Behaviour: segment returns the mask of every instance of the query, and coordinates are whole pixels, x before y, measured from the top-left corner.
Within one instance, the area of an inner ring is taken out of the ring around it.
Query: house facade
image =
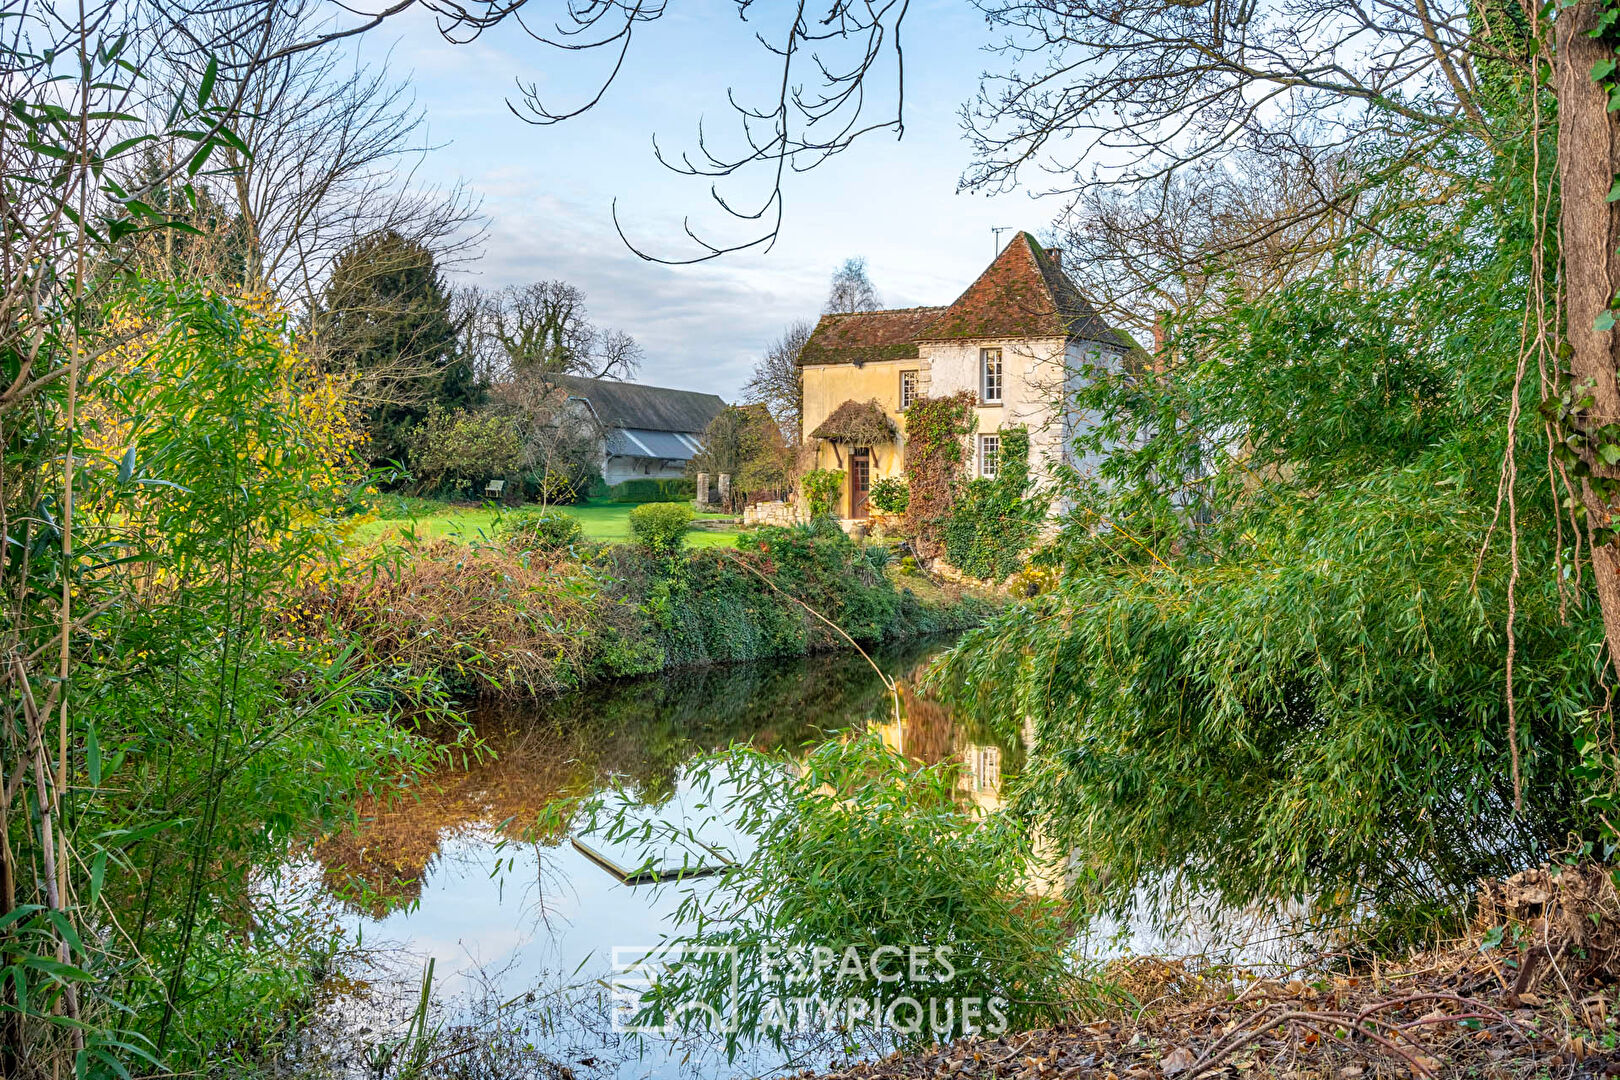
[[[569,394],[569,399],[592,423],[598,434],[599,471],[609,486],[635,478],[675,479],[685,476],[687,463],[698,453],[706,426],[727,406],[717,395],[617,381],[557,374],[546,378]]]
[[[842,517],[859,519],[869,516],[868,494],[874,480],[904,473],[905,409],[918,397],[943,397],[966,391],[975,397],[976,424],[969,467],[974,476],[994,476],[1002,429],[1021,425],[1030,432],[1032,472],[1042,476],[1060,461],[1084,468],[1074,441],[1092,423],[1069,404],[1088,365],[1117,370],[1136,345],[1128,336],[1107,326],[1063,271],[1060,252],[1043,249],[1030,234],[1020,232],[951,305],[823,316],[800,354],[803,383],[803,442],[815,452],[815,467],[843,471],[846,477],[838,509]]]

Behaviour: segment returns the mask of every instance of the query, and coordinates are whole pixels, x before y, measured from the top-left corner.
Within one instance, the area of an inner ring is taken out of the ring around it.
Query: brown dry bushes
[[[596,581],[580,563],[543,555],[515,556],[501,548],[440,541],[375,560],[367,570],[316,588],[309,607],[342,631],[358,636],[374,659],[409,671],[438,671],[457,692],[549,695],[577,686],[584,678],[589,658],[593,614],[603,601]]]
[[[1508,993],[1513,1004],[1547,982],[1566,992],[1587,985],[1612,983],[1620,973],[1620,897],[1609,868],[1592,865],[1535,868],[1502,880],[1482,882],[1478,905],[1477,931],[1482,935],[1502,927],[1503,947],[1516,947],[1519,953],[1513,983]]]

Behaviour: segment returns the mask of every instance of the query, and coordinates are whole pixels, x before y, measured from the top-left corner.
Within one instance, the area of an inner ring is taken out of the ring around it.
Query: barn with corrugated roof
[[[677,478],[685,475],[687,463],[698,453],[706,426],[727,406],[718,395],[620,381],[553,374],[547,379],[561,388],[589,414],[601,434],[601,473],[609,485],[636,478]]]

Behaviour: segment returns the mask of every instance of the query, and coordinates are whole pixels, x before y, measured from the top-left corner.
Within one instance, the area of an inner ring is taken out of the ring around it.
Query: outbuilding
[[[727,406],[718,395],[641,384],[568,375],[553,375],[546,377],[569,394],[594,421],[600,436],[600,472],[609,486],[635,478],[678,478],[685,475],[687,463],[698,453],[706,426]]]

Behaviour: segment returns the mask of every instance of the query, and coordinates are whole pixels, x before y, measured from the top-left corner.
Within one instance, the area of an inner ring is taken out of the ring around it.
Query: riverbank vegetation
[[[76,424],[40,428],[37,442],[12,444],[6,505],[31,507],[10,519],[8,708],[6,794],[0,818],[7,834],[0,884],[6,942],[4,1072],[26,1076],[22,1048],[53,1048],[93,1073],[132,1063],[205,1063],[223,1037],[249,1048],[275,1033],[280,1010],[313,990],[316,958],[333,944],[297,920],[284,918],[262,890],[258,875],[302,842],[351,819],[354,796],[394,792],[441,751],[416,737],[398,702],[438,713],[437,687],[364,663],[339,639],[290,637],[262,617],[267,605],[294,598],[299,577],[322,575],[339,548],[357,441],[338,394],[298,348],[283,314],[266,302],[234,300],[207,288],[131,278],[110,299],[109,347],[76,389]],[[72,536],[48,484],[70,446],[74,457]],[[65,632],[85,657],[67,685],[52,679]],[[58,599],[41,613],[38,597]]]
[[[576,521],[563,510],[517,518],[492,541],[431,542],[390,550],[362,570],[312,584],[289,617],[289,631],[299,636],[353,635],[372,662],[397,669],[403,677],[439,679],[454,694],[543,697],[597,681],[695,665],[784,657],[848,647],[848,637],[870,644],[977,626],[994,608],[979,595],[936,586],[919,576],[904,577],[888,546],[855,544],[832,522],[792,528],[767,527],[741,533],[736,548],[684,548],[689,507],[653,502],[636,509],[642,515],[678,515],[678,520],[647,525],[639,543],[603,545],[539,523]]]

